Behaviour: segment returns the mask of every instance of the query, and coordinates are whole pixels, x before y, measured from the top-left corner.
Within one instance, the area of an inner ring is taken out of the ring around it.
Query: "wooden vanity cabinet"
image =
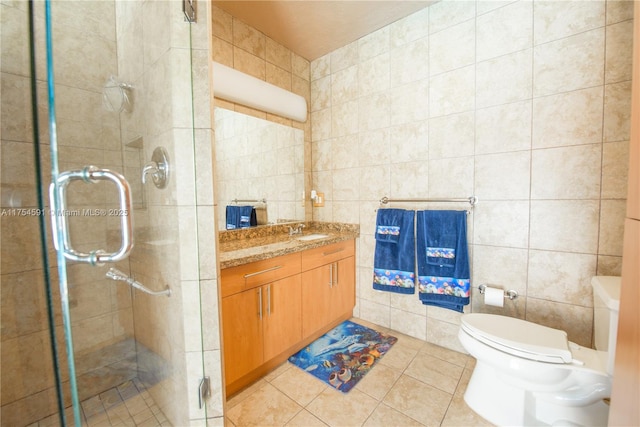
[[[222,270],[221,274],[222,292],[222,328],[224,344],[225,370],[225,380],[227,384],[233,383],[274,357],[301,341],[301,299],[300,272],[300,254],[293,254]]]
[[[355,240],[350,240],[221,270],[222,314],[222,327],[225,381],[227,396],[232,395],[285,361],[290,356],[339,323],[351,317],[355,301]]]
[[[310,336],[332,324],[335,320],[351,313],[355,304],[355,242],[351,240],[337,243],[309,250],[303,253],[302,262],[302,332],[303,336]]]

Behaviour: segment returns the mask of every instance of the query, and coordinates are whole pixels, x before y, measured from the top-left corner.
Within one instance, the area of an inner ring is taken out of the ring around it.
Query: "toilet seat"
[[[536,324],[520,319],[504,316],[480,313],[474,313],[461,316],[461,329],[474,338],[492,347],[512,355],[536,361],[559,364],[572,363],[572,354],[570,350],[566,332]]]

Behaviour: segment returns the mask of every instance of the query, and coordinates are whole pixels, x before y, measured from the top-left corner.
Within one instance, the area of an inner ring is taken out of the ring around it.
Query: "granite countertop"
[[[219,235],[219,260],[221,269],[227,268],[288,254],[323,246],[359,237],[359,224],[319,222],[312,221],[295,223],[290,225],[304,224],[303,234],[289,236],[289,224],[247,228],[239,230],[221,231]],[[328,237],[312,240],[299,240],[299,238],[312,234],[326,234]]]

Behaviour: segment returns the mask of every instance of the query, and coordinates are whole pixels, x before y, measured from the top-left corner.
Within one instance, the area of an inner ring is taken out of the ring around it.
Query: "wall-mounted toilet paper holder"
[[[514,290],[508,290],[504,291],[504,297],[505,299],[514,300],[518,297],[518,293]],[[487,286],[488,285],[482,284],[478,287],[480,294],[484,294]]]

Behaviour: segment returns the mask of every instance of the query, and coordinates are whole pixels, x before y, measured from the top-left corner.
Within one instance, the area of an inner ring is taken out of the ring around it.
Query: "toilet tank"
[[[594,308],[594,334],[595,348],[600,351],[606,352],[606,370],[612,376],[615,359],[620,293],[621,283],[621,277],[615,276],[594,276],[591,282],[593,288]]]

